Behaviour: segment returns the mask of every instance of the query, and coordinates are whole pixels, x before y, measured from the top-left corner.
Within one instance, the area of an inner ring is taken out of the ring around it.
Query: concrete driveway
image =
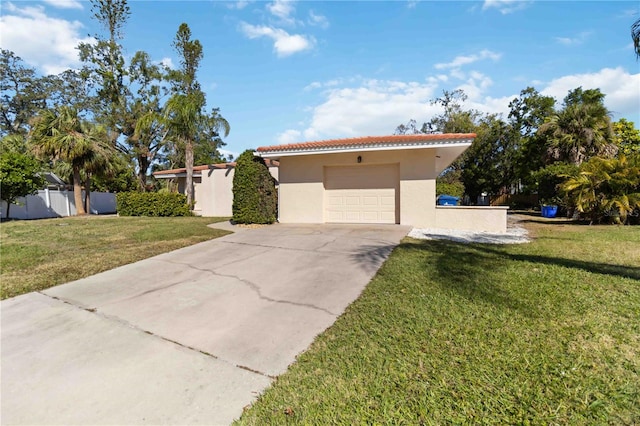
[[[241,415],[243,407],[247,406],[313,342],[314,337],[330,326],[349,304],[355,300],[394,247],[409,232],[409,227],[354,225],[276,225],[239,232],[122,267],[81,280],[1,302],[1,424],[227,424]]]

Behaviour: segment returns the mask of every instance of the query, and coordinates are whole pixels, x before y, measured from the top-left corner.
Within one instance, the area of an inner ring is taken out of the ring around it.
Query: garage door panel
[[[398,170],[397,165],[385,165],[381,166],[367,166],[325,167],[325,221],[330,222],[357,223],[396,223],[396,210],[397,206],[396,199],[396,189],[398,185]]]
[[[346,211],[344,215],[345,221],[349,222],[353,221],[358,222],[360,221],[360,212],[358,211]]]
[[[381,212],[381,216],[382,223],[396,223],[395,220],[396,217],[395,212]]]
[[[380,198],[375,196],[366,196],[362,197],[362,202],[364,206],[378,206],[380,202]]]
[[[387,196],[385,197],[381,197],[380,199],[380,203],[384,206],[392,206],[395,212],[395,206],[396,202],[395,201],[395,197]]]
[[[349,196],[345,196],[345,204],[348,206],[359,206],[361,202],[361,200],[359,196],[355,196],[351,195]]]
[[[379,213],[375,211],[368,212],[364,211],[362,217],[363,221],[367,222],[371,222],[378,221],[380,218]]]

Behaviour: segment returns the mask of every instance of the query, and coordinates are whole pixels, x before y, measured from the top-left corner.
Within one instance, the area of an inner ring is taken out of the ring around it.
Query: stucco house
[[[232,216],[233,190],[233,179],[236,163],[226,163],[194,166],[193,173],[194,195],[194,214],[204,216],[215,216],[219,217]],[[155,179],[174,179],[178,185],[178,191],[184,194],[186,185],[186,168],[175,169],[160,171],[153,173]],[[278,161],[266,160],[267,165],[272,176],[278,181]]]
[[[256,153],[266,159],[279,162],[279,223],[376,223],[409,225],[420,228],[443,228],[501,233],[506,231],[507,207],[469,206],[436,206],[436,177],[470,146],[476,134],[423,134],[362,137],[259,147]]]

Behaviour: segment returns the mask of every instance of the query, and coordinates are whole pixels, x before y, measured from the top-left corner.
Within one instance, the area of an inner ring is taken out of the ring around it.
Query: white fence
[[[38,191],[37,195],[30,195],[26,197],[18,199],[19,205],[12,203],[9,213],[11,219],[31,219],[52,218],[75,215],[76,213],[73,191],[50,190],[46,189]],[[101,214],[116,213],[116,198],[114,193],[94,192],[90,192],[90,214]],[[2,219],[6,219],[7,205],[6,201],[1,201],[1,215]]]

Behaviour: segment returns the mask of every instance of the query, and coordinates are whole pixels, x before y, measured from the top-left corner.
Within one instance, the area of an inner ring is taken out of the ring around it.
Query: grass
[[[526,225],[537,238],[531,244],[509,246],[487,245],[467,245],[451,242],[404,239],[355,303],[277,380],[239,420],[238,424],[537,424],[640,424],[640,227],[583,226],[531,219]]]
[[[56,285],[78,279],[179,248],[222,236],[229,232],[208,228],[208,224],[224,220],[225,218],[182,217],[172,218],[116,217],[89,216],[57,219],[3,222],[0,226],[0,284],[2,300],[32,291],[42,290]]]

